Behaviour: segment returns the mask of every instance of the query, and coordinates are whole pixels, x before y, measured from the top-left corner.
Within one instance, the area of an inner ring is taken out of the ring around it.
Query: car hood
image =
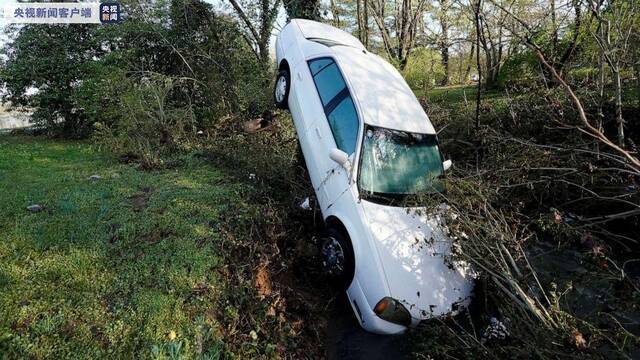
[[[385,273],[391,296],[405,305],[415,319],[424,319],[456,312],[469,304],[473,286],[473,278],[467,265],[460,262],[453,262],[447,258],[451,253],[452,242],[443,231],[442,219],[440,214],[426,216],[424,209],[386,206],[363,200],[362,204],[372,237]]]

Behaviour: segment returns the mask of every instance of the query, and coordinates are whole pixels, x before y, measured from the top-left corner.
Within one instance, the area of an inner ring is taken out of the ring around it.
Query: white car
[[[368,51],[354,36],[330,26],[308,20],[292,19],[277,36],[276,49],[278,73],[274,90],[274,99],[277,107],[290,109],[311,181],[328,230],[322,239],[321,251],[326,271],[341,280],[357,319],[365,330],[383,334],[398,334],[426,319],[457,313],[468,306],[474,286],[467,267],[445,260],[451,252],[452,243],[445,233],[439,215],[429,215],[402,206],[402,199],[410,194],[442,191],[442,176],[452,162],[448,160],[443,162],[434,128],[419,102],[398,71],[380,57]]]

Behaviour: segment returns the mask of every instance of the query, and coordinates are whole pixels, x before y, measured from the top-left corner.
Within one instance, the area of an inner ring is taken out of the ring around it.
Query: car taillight
[[[409,311],[398,301],[390,297],[385,297],[379,301],[376,305],[373,310],[376,315],[382,319],[396,324],[407,326],[411,325],[411,317]]]

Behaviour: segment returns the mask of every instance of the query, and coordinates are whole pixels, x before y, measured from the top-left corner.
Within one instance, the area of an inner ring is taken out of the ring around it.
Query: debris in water
[[[305,210],[311,210],[310,199],[311,198],[307,197],[299,204],[300,209]]]
[[[44,208],[44,206],[37,204],[34,204],[27,206],[27,210],[33,213],[42,211]]]
[[[510,336],[510,333],[507,328],[505,324],[496,318],[491,316],[490,323],[485,330],[481,338],[481,343],[484,344],[490,341],[499,340],[503,340]]]

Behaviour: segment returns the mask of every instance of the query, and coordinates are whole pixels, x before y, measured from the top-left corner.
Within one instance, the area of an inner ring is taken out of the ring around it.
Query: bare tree
[[[280,0],[251,0],[247,1],[243,4],[239,3],[238,0],[229,0],[235,11],[247,30],[243,35],[248,44],[251,46],[255,55],[259,61],[265,68],[269,66],[269,45],[271,37],[271,33],[277,16],[280,4]]]
[[[369,21],[368,0],[355,0],[356,4],[356,11],[357,31],[358,37],[362,44],[368,49],[369,43]]]
[[[485,87],[490,88],[495,87],[503,59],[503,52],[505,44],[504,29],[506,17],[503,13],[492,11],[485,6],[480,6],[477,20],[479,27],[477,32],[478,40],[478,45],[482,47],[485,57],[486,72],[485,79]]]
[[[542,65],[551,75],[556,82],[563,88],[576,109],[580,123],[577,129],[583,133],[593,138],[616,152],[625,158],[628,162],[628,167],[636,174],[640,174],[640,159],[607,137],[602,130],[592,125],[588,118],[582,102],[570,84],[565,80],[563,76],[553,65],[548,59],[540,46],[534,40],[537,33],[528,23],[508,9],[499,4],[493,0],[488,0],[493,2],[494,5],[511,18],[516,21],[519,26],[512,26],[508,29],[512,35],[517,37],[522,40],[524,44],[532,50]]]
[[[417,0],[416,4],[413,0],[403,0],[396,2],[391,16],[394,20],[387,24],[385,13],[385,0],[366,0],[371,8],[371,14],[380,32],[384,47],[386,52],[392,60],[396,61],[401,69],[405,69],[410,54],[415,45],[417,27],[424,12],[426,0]]]
[[[598,22],[598,29],[590,32],[599,47],[601,55],[611,70],[613,75],[613,83],[615,95],[615,107],[618,145],[624,147],[625,138],[624,129],[624,121],[622,111],[622,90],[621,69],[624,60],[630,49],[630,40],[634,29],[633,25],[634,17],[637,16],[637,2],[633,0],[626,2],[607,0],[589,0],[589,9]],[[604,96],[604,86],[601,84],[601,96]],[[602,65],[599,71],[604,72],[604,68]]]
[[[451,45],[450,43],[449,36],[451,23],[449,10],[451,5],[450,0],[440,0],[440,6],[437,12],[437,16],[439,20],[441,29],[441,33],[439,41],[439,44],[441,56],[441,63],[444,70],[444,75],[440,85],[447,86],[450,82],[449,49]]]

